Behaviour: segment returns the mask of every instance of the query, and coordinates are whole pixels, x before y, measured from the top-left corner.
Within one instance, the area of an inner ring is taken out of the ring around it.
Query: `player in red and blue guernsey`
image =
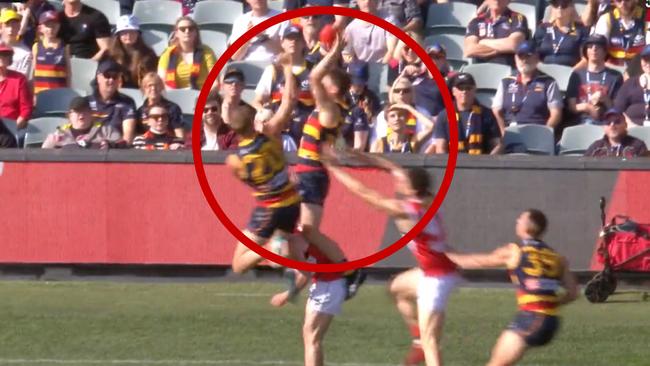
[[[449,250],[441,217],[438,213],[408,245],[418,263],[418,267],[399,274],[390,284],[390,292],[394,296],[398,310],[409,327],[413,340],[411,347],[404,361],[403,365],[418,365],[425,360],[428,366],[441,365],[441,357],[439,345],[448,298],[459,279],[455,264],[444,254]],[[386,212],[393,217],[400,232],[406,233],[421,220],[433,201],[432,184],[427,171],[421,168],[405,170],[393,163],[378,156],[350,152],[360,160],[391,172],[394,178],[396,193],[400,195],[399,199],[388,198],[367,187],[337,166],[332,164],[336,159],[332,149],[325,152],[325,164],[334,177],[353,193],[372,206]]]
[[[521,214],[517,220],[515,231],[521,242],[518,244],[510,243],[487,254],[466,254],[448,253],[449,257],[461,267],[470,269],[496,267],[508,267],[512,281],[517,288],[516,296],[519,310],[513,322],[502,332],[493,349],[488,366],[506,366],[513,365],[520,360],[529,348],[546,345],[552,340],[559,326],[559,307],[576,299],[578,292],[577,280],[570,271],[567,260],[559,254],[541,239],[547,227],[547,219],[540,210],[530,209]],[[564,292],[559,291],[564,288]]]

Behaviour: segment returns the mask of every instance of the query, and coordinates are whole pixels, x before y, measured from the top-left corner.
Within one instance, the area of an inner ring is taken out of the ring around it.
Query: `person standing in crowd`
[[[94,118],[106,125],[110,125],[120,132],[126,142],[130,144],[135,136],[137,124],[136,121],[136,108],[133,100],[129,97],[118,92],[120,82],[123,72],[121,66],[111,59],[105,59],[99,63],[97,67],[93,93],[87,97],[92,110]]]
[[[443,77],[448,80],[456,74],[452,67],[447,59],[446,50],[444,46],[436,42],[430,45],[426,49],[427,53],[434,63],[440,72]],[[427,70],[431,78],[432,74]]]
[[[518,47],[528,36],[529,30],[526,18],[521,14],[508,9],[509,0],[485,0],[489,10],[485,13],[480,13],[476,18],[472,19],[468,25],[463,48],[465,57],[472,57],[477,62],[488,62],[509,65],[514,68],[513,55]]]
[[[294,75],[297,80],[298,94],[298,101],[293,111],[292,120],[288,127],[288,133],[293,138],[296,145],[298,145],[302,136],[303,127],[307,119],[314,109],[315,105],[314,99],[310,87],[310,82],[309,78],[313,65],[305,60],[305,47],[304,40],[301,29],[298,26],[290,25],[283,31],[281,45],[283,51],[283,55],[290,57]],[[265,69],[255,90],[256,96],[254,106],[259,109],[268,104],[271,110],[276,111],[280,105],[285,86],[285,80],[284,75],[276,64],[272,64]]]
[[[604,130],[604,137],[592,143],[586,151],[585,156],[594,157],[616,157],[629,158],[648,155],[647,147],[643,141],[627,134],[627,124],[622,113],[615,109],[610,109],[605,113],[603,118]]]
[[[537,68],[539,57],[533,42],[528,41],[521,44],[517,49],[515,58],[517,71],[517,75],[504,78],[498,86],[493,102],[492,109],[503,135],[507,125],[520,124],[534,124],[545,125],[554,129],[560,122],[562,118],[563,101],[556,81],[551,77],[541,72]]]
[[[572,0],[553,0],[550,2],[551,10],[551,20],[547,23],[543,23],[537,28],[534,39],[540,54],[541,61],[546,64],[558,64],[572,67],[579,63],[581,59],[580,49],[582,44],[589,34],[589,30],[580,23],[576,21],[575,11],[575,7]]]
[[[98,61],[108,52],[111,42],[111,29],[108,20],[104,14],[97,10],[82,3],[81,0],[63,0],[64,7],[61,20],[61,36],[66,44],[70,46],[70,53],[72,57],[91,59]]]
[[[593,27],[596,23],[599,18],[604,14],[612,10],[612,0],[587,0],[585,8],[582,14],[578,14],[581,18],[583,24],[587,27]]]
[[[312,64],[317,64],[323,56],[325,52],[320,43],[319,37],[323,24],[322,17],[319,15],[302,16],[299,23],[301,27],[307,51],[305,59]]]
[[[356,61],[349,64],[347,70],[351,80],[349,97],[350,97],[351,104],[362,109],[370,122],[373,122],[378,114],[381,110],[381,103],[378,96],[372,90],[368,88],[369,74],[369,63],[361,61]]]
[[[495,155],[503,152],[503,147],[500,129],[492,112],[489,108],[482,105],[476,100],[476,82],[470,73],[459,73],[450,80],[458,128],[458,152],[472,155],[485,154]],[[450,140],[449,133],[450,124],[447,115],[447,110],[442,110],[436,120],[434,132],[434,144],[430,145],[435,148],[435,153],[448,153]],[[426,151],[430,153],[434,151]]]
[[[41,14],[39,21],[39,29],[40,39],[34,44],[32,50],[33,58],[33,77],[34,95],[44,90],[67,87],[70,83],[71,72],[70,67],[70,54],[69,49],[58,35],[60,27],[59,15],[56,12],[48,11]]]
[[[260,61],[266,61],[271,62],[274,56],[281,52],[280,37],[283,26],[281,24],[277,24],[268,28],[261,33],[254,37],[235,52],[232,58],[233,60]],[[268,8],[268,0],[246,0],[246,3],[250,5],[251,11],[245,13],[235,19],[233,25],[232,32],[228,43],[231,44],[254,26],[280,13],[279,11]]]
[[[646,32],[647,28],[645,23],[643,7],[639,6],[636,0],[615,0],[613,3],[615,8],[599,17],[594,29],[594,33],[604,35],[609,41],[609,53],[608,64],[615,66],[623,66],[627,67],[635,56],[640,53],[646,44]]]
[[[155,104],[148,107],[146,124],[149,126],[148,131],[141,135],[135,137],[133,141],[133,148],[144,150],[177,150],[183,148],[184,142],[181,138],[176,137],[173,132],[169,127],[169,115],[167,110],[163,104]]]
[[[10,69],[21,73],[29,79],[32,77],[32,71],[33,57],[29,48],[20,40],[19,35],[21,20],[21,16],[14,10],[10,8],[4,8],[0,13],[0,25],[1,37],[3,44],[13,47],[13,61]]]
[[[216,57],[212,49],[206,45],[203,45],[200,38],[198,26],[192,18],[187,16],[183,16],[176,21],[173,39],[171,40],[170,45],[161,55],[158,64],[158,74],[164,81],[167,89],[182,89],[186,88],[195,89],[201,89],[209,73],[216,61]]]
[[[93,119],[93,113],[87,99],[82,97],[75,97],[70,103],[68,111],[68,123],[58,127],[56,131],[48,135],[41,148],[99,148],[103,149],[108,148],[124,147],[126,144],[121,138],[121,133],[109,125],[105,125],[100,122]]]
[[[230,123],[231,110],[233,110],[239,106],[247,106],[253,108],[249,104],[242,99],[242,94],[245,87],[245,76],[242,70],[241,70],[235,66],[229,66],[224,74],[223,81],[221,85],[221,91],[223,99],[223,103],[220,103],[221,107],[221,116],[226,124]]]
[[[587,65],[572,72],[570,77],[566,95],[568,110],[578,115],[578,123],[585,124],[598,124],[602,119],[604,112],[612,107],[614,99],[623,82],[623,78],[619,71],[606,67],[605,62],[608,48],[607,39],[601,35],[596,34],[589,37],[582,46],[582,55],[587,61]]]
[[[642,74],[638,76],[629,78],[623,83],[614,100],[614,108],[623,113],[629,126],[638,125],[650,125],[650,45],[644,48],[640,53]]]
[[[12,119],[16,121],[18,130],[26,128],[33,109],[33,101],[26,77],[21,73],[8,69],[12,63],[13,48],[0,42],[0,118]],[[5,122],[0,121],[0,147],[17,147],[17,142],[13,135],[4,124]]]
[[[371,23],[358,19],[354,19],[344,30],[345,47],[343,51],[343,56],[346,63],[356,60],[378,63],[380,62],[387,63],[391,57],[393,50],[388,48],[389,33],[385,30]],[[363,12],[378,16],[378,0],[358,0],[359,10]]]
[[[19,33],[22,40],[26,46],[33,45],[37,40],[37,29],[40,23],[39,20],[42,14],[46,12],[56,12],[56,8],[46,0],[27,0],[23,3],[13,3],[16,10],[22,17],[21,25]]]
[[[124,68],[122,87],[127,88],[140,88],[140,84],[144,75],[150,72],[157,72],[158,59],[155,53],[142,39],[139,24],[139,20],[134,15],[124,15],[118,18],[115,31],[115,39],[109,51],[109,56]]]
[[[137,112],[138,122],[138,132],[143,133],[149,128],[144,124],[148,119],[147,112],[152,105],[161,105],[165,107],[168,117],[168,128],[173,131],[176,137],[184,139],[184,129],[183,114],[181,108],[176,104],[163,97],[164,88],[164,84],[158,75],[154,72],[149,72],[142,77],[141,86],[141,90],[144,97],[143,105],[138,108]]]

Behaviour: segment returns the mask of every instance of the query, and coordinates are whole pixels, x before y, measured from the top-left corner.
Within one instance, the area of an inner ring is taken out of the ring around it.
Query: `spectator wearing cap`
[[[427,53],[434,63],[444,78],[448,80],[456,74],[452,67],[449,63],[446,56],[446,50],[444,46],[439,43],[435,42],[426,48]],[[432,75],[429,73],[430,77]]]
[[[348,65],[347,71],[350,76],[351,83],[349,96],[352,104],[362,109],[370,121],[373,121],[381,110],[381,103],[379,98],[367,85],[369,78],[369,65],[367,62],[359,61],[354,61]]]
[[[480,14],[469,22],[463,46],[465,57],[473,57],[476,62],[490,62],[514,66],[513,55],[519,45],[527,38],[529,31],[526,18],[521,14],[508,9],[509,0],[486,0],[488,11]]]
[[[299,23],[301,27],[307,51],[305,58],[309,62],[314,65],[320,61],[326,52],[321,46],[319,37],[323,24],[322,16],[316,14],[316,15],[305,16],[301,17]]]
[[[634,57],[643,49],[646,44],[646,26],[644,18],[644,8],[638,5],[637,0],[617,0],[613,2],[614,8],[610,11],[600,16],[594,28],[594,33],[604,35],[609,41],[608,54],[609,52],[608,64],[616,66],[627,66]]]
[[[606,67],[605,62],[607,55],[607,40],[604,36],[595,34],[589,37],[582,46],[582,53],[587,62],[587,66],[573,71],[570,77],[566,95],[568,108],[573,113],[577,114],[579,123],[586,124],[598,124],[604,112],[612,107],[614,99],[623,82],[623,78],[619,71]]]
[[[429,140],[433,130],[434,122],[419,113],[411,105],[400,103],[390,104],[385,108],[384,113],[390,133],[385,136],[374,141],[370,149],[370,153],[417,153],[421,148],[422,144]],[[420,119],[423,123],[423,127],[421,131],[414,133],[408,128],[407,123],[410,115],[421,115]]]
[[[111,41],[111,29],[108,20],[104,14],[97,10],[82,3],[81,0],[63,0],[64,6],[61,21],[61,36],[66,44],[70,46],[70,53],[72,57],[91,59],[98,61],[108,52]]]
[[[472,155],[485,154],[500,154],[503,150],[500,130],[493,113],[489,108],[480,104],[476,99],[476,82],[470,73],[460,73],[451,78],[450,83],[451,89],[454,99],[455,114],[458,125],[458,151]],[[446,110],[442,110],[437,117],[433,135],[434,143],[427,153],[431,153],[434,148],[436,153],[449,153],[449,131],[450,125]]]
[[[41,38],[32,46],[33,72],[33,77],[34,95],[44,90],[67,87],[70,83],[70,57],[69,48],[65,46],[63,40],[58,36],[60,27],[59,15],[53,11],[48,11],[40,14],[38,32]]]
[[[135,135],[137,126],[136,119],[136,109],[133,100],[129,97],[118,92],[122,75],[122,70],[121,66],[111,59],[104,59],[98,65],[93,93],[87,97],[95,118],[104,124],[112,126],[121,133],[124,139],[127,143],[131,143]]]
[[[52,11],[56,12],[56,8],[46,0],[29,0],[23,3],[15,3],[13,4],[17,11],[22,17],[21,25],[19,33],[21,38],[26,46],[33,45],[37,39],[37,28],[40,23],[39,20],[42,14],[46,12]]]
[[[390,59],[393,53],[393,49],[389,49],[388,45],[389,37],[389,33],[382,28],[359,19],[355,19],[344,29],[344,37],[346,45],[342,53],[346,62],[357,60],[378,63],[380,62],[387,63]],[[378,16],[378,0],[358,0],[359,10],[363,12]]]
[[[628,79],[623,83],[614,100],[614,108],[623,113],[628,124],[633,125],[650,125],[650,45],[644,48],[640,54],[642,74]]]
[[[105,148],[124,147],[125,143],[121,138],[121,133],[109,125],[105,125],[100,122],[93,119],[93,113],[87,99],[82,97],[76,97],[70,102],[68,113],[68,122],[61,126],[57,127],[56,131],[48,135],[41,148]]]
[[[622,113],[615,109],[610,109],[605,113],[603,118],[604,130],[604,137],[592,143],[586,151],[585,156],[594,157],[614,157],[629,158],[648,155],[648,151],[645,143],[641,140],[627,134],[627,124]]]
[[[546,64],[558,64],[572,67],[579,63],[581,59],[580,49],[582,44],[588,36],[589,30],[580,22],[576,20],[576,16],[575,7],[572,0],[553,0],[550,2],[551,10],[551,20],[547,23],[543,23],[538,27],[534,36],[534,40],[539,51],[541,61]]]
[[[133,142],[133,148],[144,150],[176,150],[181,149],[185,146],[183,139],[176,137],[169,126],[169,114],[166,108],[160,104],[155,104],[148,107],[146,125],[148,125],[148,130],[143,134],[136,136]]]
[[[158,67],[158,74],[164,81],[167,89],[201,89],[209,73],[216,61],[216,57],[212,49],[206,45],[202,44],[197,23],[191,17],[183,16],[176,21],[173,37],[169,47],[163,52],[159,60]]]
[[[293,75],[296,79],[298,91],[297,95],[298,99],[294,109],[288,129],[296,144],[299,144],[305,122],[316,106],[310,87],[310,73],[314,65],[305,60],[305,45],[301,30],[298,26],[290,25],[283,32],[281,44],[284,57],[290,58]],[[256,87],[254,106],[258,109],[268,104],[271,110],[277,111],[281,102],[286,83],[283,73],[278,63],[267,67],[264,71]]]
[[[139,24],[139,20],[134,15],[124,15],[118,18],[115,31],[115,38],[109,51],[110,57],[114,59],[117,63],[121,65],[124,71],[122,87],[129,88],[139,88],[142,77],[149,72],[157,72],[158,59],[155,53],[142,39]]]
[[[139,133],[143,133],[149,128],[144,124],[148,119],[147,112],[152,105],[162,105],[166,110],[169,118],[168,123],[169,127],[177,137],[184,139],[184,133],[183,114],[180,106],[164,98],[163,93],[165,89],[162,80],[155,72],[149,72],[142,77],[141,86],[141,90],[144,97],[144,101],[137,111],[138,128],[137,129]]]
[[[242,99],[242,94],[245,87],[245,76],[242,70],[241,70],[235,66],[231,66],[226,69],[221,86],[221,91],[223,98],[223,102],[220,103],[221,109],[221,115],[227,125],[230,123],[230,110],[235,110],[236,107],[241,106],[248,106],[252,108],[249,104]]]
[[[239,141],[238,137],[232,129],[225,122],[222,113],[222,100],[218,93],[213,92],[208,96],[203,112],[203,119],[201,141],[201,150],[218,151],[236,149]]]
[[[541,72],[537,68],[539,58],[533,42],[524,42],[517,49],[515,57],[517,71],[517,75],[504,78],[498,86],[493,102],[492,108],[503,135],[506,125],[521,124],[537,124],[555,128],[562,119],[563,101],[557,83],[553,78]]]
[[[0,42],[0,118],[16,120],[18,130],[26,127],[33,109],[32,98],[26,77],[21,73],[8,69],[12,62],[13,48]],[[14,137],[5,126],[3,122],[0,122],[0,147],[14,147],[18,144]]]
[[[32,77],[32,69],[33,57],[31,52],[27,46],[19,40],[19,33],[21,21],[21,16],[14,10],[10,8],[6,8],[0,11],[0,25],[1,39],[4,44],[13,48],[13,61],[10,69],[21,73],[29,79]]]
[[[232,60],[261,61],[271,62],[275,55],[281,52],[280,40],[282,25],[277,24],[268,28],[253,38],[234,53]],[[281,13],[268,7],[268,0],[245,0],[250,6],[252,10],[241,15],[234,20],[231,36],[229,40],[229,45],[242,36],[249,29],[267,19]]]

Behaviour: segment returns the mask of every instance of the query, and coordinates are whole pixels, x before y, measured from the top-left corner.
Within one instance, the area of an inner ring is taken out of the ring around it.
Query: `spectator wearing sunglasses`
[[[586,40],[582,47],[582,53],[587,62],[586,66],[573,71],[570,77],[566,95],[568,108],[571,112],[577,114],[579,124],[598,124],[604,112],[611,108],[615,97],[623,82],[623,78],[620,72],[605,66],[605,61],[607,54],[607,39],[601,35],[593,35]]]
[[[220,88],[223,101],[221,104],[221,116],[226,124],[230,124],[230,110],[234,110],[239,106],[246,106],[252,108],[252,107],[242,99],[242,94],[245,88],[245,76],[242,70],[234,66],[231,66],[226,69]]]
[[[212,92],[209,96],[204,107],[203,114],[203,120],[201,140],[201,150],[217,151],[236,149],[239,141],[237,136],[225,122],[222,116],[222,100],[218,93]]]
[[[627,67],[635,56],[640,53],[646,44],[646,26],[644,18],[644,8],[638,5],[637,0],[614,0],[614,7],[611,11],[602,15],[598,20],[594,28],[594,33],[603,35],[608,38],[609,42],[608,56],[608,64],[615,66],[623,66]]]
[[[161,104],[157,104],[149,107],[147,113],[147,119],[146,123],[149,127],[149,130],[143,134],[136,137],[133,142],[134,149],[149,150],[175,150],[182,149],[184,144],[183,140],[175,136],[173,132],[169,127],[169,115],[167,109]]]
[[[319,36],[324,23],[322,17],[318,15],[302,16],[299,21],[307,51],[305,57],[307,61],[314,65],[320,61],[326,52],[321,46]]]
[[[172,40],[169,47],[162,54],[158,63],[158,74],[164,81],[167,89],[182,89],[186,88],[197,89],[201,89],[209,73],[216,61],[216,57],[212,49],[206,45],[202,44],[197,24],[191,17],[184,16],[179,18],[176,22]]]
[[[588,35],[589,30],[580,23],[577,19],[574,5],[572,0],[551,0],[551,18],[549,22],[541,24],[537,29],[534,39],[540,54],[541,61],[546,64],[558,64],[572,67],[579,63],[581,59],[580,49],[582,44]]]
[[[120,65],[113,60],[107,58],[100,62],[97,69],[93,93],[87,97],[95,119],[105,124],[110,125],[120,132],[125,140],[129,143],[132,142],[136,132],[136,108],[133,100],[129,97],[118,92],[120,85],[123,71]]]
[[[280,39],[281,31],[283,27],[280,23],[268,28],[261,33],[254,37],[235,52],[232,60],[261,61],[271,62],[275,56],[281,52]],[[250,29],[254,26],[280,13],[279,11],[268,8],[268,0],[246,0],[246,3],[251,6],[251,10],[237,17],[234,21],[231,36],[229,40],[229,45],[239,38]]]
[[[138,123],[138,131],[140,134],[145,132],[149,127],[145,124],[148,119],[147,113],[151,106],[159,104],[163,105],[167,111],[169,119],[169,128],[174,131],[175,135],[181,139],[185,136],[184,129],[183,114],[179,105],[163,97],[164,88],[164,84],[161,78],[154,72],[150,72],[145,74],[140,83],[142,93],[144,97],[144,102],[137,111]]]
[[[485,154],[500,154],[503,150],[501,139],[501,133],[493,113],[489,108],[480,104],[476,99],[476,82],[470,73],[459,73],[449,80],[454,99],[455,115],[458,125],[458,152],[472,155]],[[434,144],[428,149],[427,153],[435,152],[439,154],[449,152],[449,122],[446,109],[437,116],[434,132]]]
[[[585,156],[594,157],[614,157],[629,158],[648,155],[647,147],[643,141],[627,134],[627,126],[624,115],[616,109],[610,109],[604,115],[603,121],[604,129],[604,137],[591,144],[585,154]]]

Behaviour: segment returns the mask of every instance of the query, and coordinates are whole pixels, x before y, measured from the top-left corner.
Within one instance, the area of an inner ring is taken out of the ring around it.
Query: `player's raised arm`
[[[517,245],[513,243],[508,244],[496,249],[490,253],[465,254],[453,252],[447,252],[447,257],[464,269],[474,269],[506,267],[511,268],[516,266],[519,254],[520,253]]]
[[[284,75],[285,83],[280,105],[278,109],[268,121],[264,125],[263,133],[274,137],[279,138],[282,131],[286,129],[291,117],[293,109],[296,105],[297,91],[297,81],[292,71],[291,57],[287,54],[282,54],[278,60],[279,67]]]
[[[328,94],[323,83],[323,79],[326,75],[330,68],[334,66],[339,58],[344,45],[344,42],[340,34],[337,33],[335,40],[332,46],[323,58],[312,70],[310,74],[310,88],[315,101],[316,107],[319,112],[319,121],[322,126],[326,128],[333,128],[337,127],[340,117],[340,111],[335,102]]]
[[[411,188],[410,186],[407,172],[400,166],[389,160],[384,158],[379,154],[371,154],[359,152],[355,150],[347,150],[348,154],[354,157],[361,162],[363,162],[372,165],[390,172],[394,179],[395,188],[397,193],[407,195],[411,193]]]
[[[369,188],[346,172],[341,167],[334,165],[335,158],[332,152],[334,150],[328,148],[323,151],[322,162],[339,182],[345,186],[348,190],[372,206],[378,209],[386,212],[390,215],[396,218],[409,218],[407,214],[398,200],[392,199],[384,196],[378,192]]]

